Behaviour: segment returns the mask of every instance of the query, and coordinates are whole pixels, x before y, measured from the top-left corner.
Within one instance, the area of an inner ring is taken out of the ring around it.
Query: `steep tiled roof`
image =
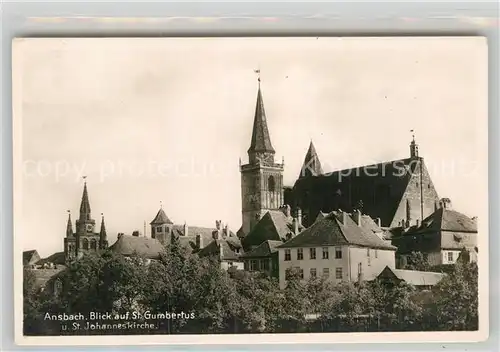
[[[65,263],[65,256],[64,252],[56,252],[48,257],[41,259],[35,263],[38,265],[42,265],[46,263],[51,263],[59,265],[64,265]]]
[[[160,208],[156,216],[151,222],[150,224],[154,225],[159,224],[157,225],[166,224],[173,224],[173,223],[168,217],[162,208]]]
[[[403,281],[414,286],[432,286],[440,282],[446,275],[446,274],[441,273],[410,270],[392,269],[387,267],[379,274],[378,278],[388,278],[395,277],[399,280]]]
[[[35,250],[30,250],[28,251],[24,251],[23,254],[23,265],[25,265],[29,263],[32,259],[34,256],[38,255],[37,251]]]
[[[293,217],[287,217],[281,210],[277,210],[273,211],[269,211],[263,216],[246,237],[242,239],[243,246],[247,251],[250,247],[259,245],[266,240],[283,241],[287,239],[287,235],[293,233],[294,229],[293,221]],[[304,228],[300,225],[299,231]]]
[[[451,249],[460,250],[470,244],[475,242],[473,237],[477,235],[477,227],[476,223],[465,215],[449,209],[440,208],[424,220],[419,227],[414,226],[404,231],[402,229],[392,237],[393,242],[398,248],[398,253],[405,254],[413,251],[426,253],[435,251],[441,249]]]
[[[240,255],[235,251],[236,247],[232,246],[232,243],[224,239],[217,239],[211,241],[208,245],[201,249],[198,253],[200,257],[210,256],[215,255],[219,256],[221,260],[237,260]],[[222,256],[220,256],[220,247],[222,247]]]
[[[160,255],[165,249],[163,245],[156,239],[151,238],[147,237],[123,235],[117,239],[117,241],[109,248],[115,252],[127,256],[135,254],[142,256],[149,259],[158,259]]]
[[[252,134],[251,143],[250,147],[248,151],[251,152],[275,152],[272,146],[268,129],[267,124],[266,117],[262,95],[260,87],[259,87],[255,112]]]
[[[249,252],[245,253],[242,257],[246,258],[255,257],[266,257],[272,254],[273,253],[277,252],[277,247],[284,243],[281,241],[273,241],[269,240],[264,242]]]
[[[293,198],[295,203],[305,203],[301,205],[303,209],[310,209],[314,218],[309,220],[313,220],[319,211],[342,209],[348,211],[352,211],[359,200],[363,202],[363,213],[368,214],[373,218],[380,218],[383,226],[390,226],[413,173],[417,170],[417,166],[422,159],[405,158],[397,160],[336,171],[317,176],[310,176],[299,178],[294,185]]]
[[[470,232],[477,233],[477,224],[470,218],[463,214],[456,211],[444,208],[440,208],[421,222],[423,224],[419,227],[418,232],[439,231],[437,230],[460,232]]]
[[[331,246],[350,244],[365,247],[396,250],[396,248],[386,243],[373,233],[356,224],[348,214],[341,212],[331,212],[328,216],[321,220],[316,222],[293,238],[282,245],[278,248],[310,247]]]

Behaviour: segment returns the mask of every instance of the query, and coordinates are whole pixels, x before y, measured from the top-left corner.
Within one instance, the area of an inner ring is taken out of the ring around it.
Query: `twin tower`
[[[259,79],[259,83],[250,148],[247,150],[249,162],[242,166],[240,161],[242,204],[242,235],[247,235],[253,227],[265,214],[268,210],[277,210],[284,205],[284,191],[283,178],[284,164],[275,163],[275,151],[271,143]]]

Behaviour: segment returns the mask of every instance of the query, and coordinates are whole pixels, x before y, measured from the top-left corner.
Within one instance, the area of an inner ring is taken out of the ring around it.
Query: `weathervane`
[[[415,141],[415,136],[414,129],[411,129],[410,131],[412,134],[413,141]]]
[[[85,184],[86,182],[86,180],[87,176],[85,175],[86,176],[82,176],[82,178],[84,181]]]
[[[259,86],[260,86],[261,78],[260,72],[261,74],[260,68],[256,69],[254,69],[254,73],[256,73],[258,77]]]

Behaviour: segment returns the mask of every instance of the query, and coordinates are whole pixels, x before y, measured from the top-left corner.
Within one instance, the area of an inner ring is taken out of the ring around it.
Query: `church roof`
[[[153,225],[169,224],[173,224],[173,223],[168,217],[162,208],[160,208],[157,214],[150,224]]]
[[[160,255],[165,249],[163,245],[156,239],[140,236],[121,235],[117,240],[110,248],[114,252],[127,256],[135,254],[150,259],[158,259]]]
[[[85,181],[84,186],[82,197],[80,208],[80,213],[83,213],[90,214],[91,210],[90,205],[87,188],[87,184]]]
[[[376,235],[362,226],[358,226],[350,216],[346,213],[339,211],[337,212],[332,212],[323,219],[316,222],[293,238],[281,245],[279,248],[314,247],[348,245],[354,245],[363,247],[395,250],[395,247],[386,243]]]
[[[243,238],[242,241],[244,248],[248,248],[259,245],[263,242],[268,240],[277,241],[282,241],[286,240],[288,235],[294,232],[293,217],[288,217],[280,210],[270,210],[265,214],[253,228],[248,235]],[[299,231],[303,229],[303,226],[299,226]]]
[[[376,278],[383,279],[396,279],[400,281],[405,281],[405,282],[414,286],[431,286],[435,285],[441,281],[441,280],[447,275],[443,273],[409,270],[393,269],[386,266],[382,271]]]
[[[274,153],[275,151],[272,147],[266,119],[266,117],[262,95],[261,90],[259,85],[253,126],[251,142],[248,152],[270,152]]]
[[[320,161],[312,140],[311,141],[308,150],[304,159],[304,162],[302,166],[299,178],[310,176],[323,175],[323,170]]]
[[[277,241],[267,240],[260,244],[260,245],[248,252],[241,256],[245,258],[262,257],[267,257],[274,253],[278,251],[277,247],[284,243],[281,241]]]
[[[351,212],[359,201],[363,202],[362,211],[374,218],[380,218],[383,226],[390,226],[409,183],[413,173],[418,170],[417,166],[420,162],[424,163],[422,158],[407,158],[341,170],[316,176],[307,176],[298,179],[294,185],[293,198],[296,203],[307,202],[312,203],[301,205],[304,209],[309,208],[312,212],[311,216],[315,216],[321,210],[331,211],[339,208]]]

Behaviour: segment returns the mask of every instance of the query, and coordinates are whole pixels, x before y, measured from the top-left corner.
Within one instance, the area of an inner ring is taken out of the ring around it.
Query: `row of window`
[[[299,260],[304,260],[304,248],[297,248],[296,259]],[[316,248],[309,248],[309,259],[313,260],[317,259]],[[322,247],[322,259],[329,259],[329,247]],[[335,259],[342,259],[342,249],[339,247],[335,247]],[[285,254],[284,261],[291,261],[291,249],[285,249]],[[371,263],[371,252],[370,248],[367,248],[368,265],[372,264]],[[374,249],[374,254],[375,258],[378,258],[378,253],[377,249]]]
[[[250,260],[249,263],[245,261],[244,267],[245,265],[245,270],[256,271],[268,271],[270,268],[270,264],[268,259],[263,259],[259,260]]]
[[[88,250],[90,246],[90,249],[95,250],[97,249],[97,240],[95,239],[90,240],[90,241],[84,238],[82,242],[82,247],[84,250]]]
[[[343,268],[339,267],[335,269],[335,278],[338,279],[343,279]],[[323,278],[329,278],[330,276],[330,268],[323,268],[322,270],[322,274]],[[318,274],[316,268],[311,268],[310,271],[310,277],[312,278],[316,278]],[[297,268],[298,271],[301,279],[304,279],[304,270],[300,268]]]
[[[316,248],[309,248],[309,259],[313,260],[317,259]],[[304,258],[304,249],[302,248],[298,248],[297,251],[296,256],[297,260],[303,260]],[[327,247],[323,247],[322,250],[322,259],[329,259],[329,248]],[[338,248],[335,248],[335,259],[342,259],[342,250],[339,246]],[[290,261],[291,259],[291,249],[285,249],[285,255],[284,260],[286,261]]]

